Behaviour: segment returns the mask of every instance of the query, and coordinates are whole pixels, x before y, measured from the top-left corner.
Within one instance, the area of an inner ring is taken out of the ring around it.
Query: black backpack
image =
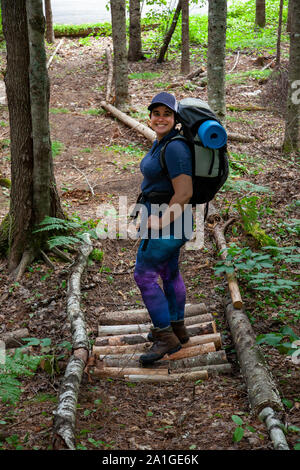
[[[165,160],[165,150],[167,145],[174,140],[181,139],[185,141],[189,146],[191,150],[193,159],[193,195],[190,201],[191,206],[207,203],[206,210],[206,216],[208,209],[208,204],[224,184],[228,177],[229,171],[229,166],[226,145],[217,149],[211,149],[203,146],[198,135],[198,129],[201,124],[208,120],[214,120],[220,123],[216,116],[209,107],[207,103],[197,98],[187,98],[180,101],[178,106],[177,117],[182,126],[179,134],[168,140],[161,151],[160,157],[160,161],[163,171],[168,175]]]

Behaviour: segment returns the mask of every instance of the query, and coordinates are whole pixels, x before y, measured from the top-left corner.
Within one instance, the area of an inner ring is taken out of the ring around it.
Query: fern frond
[[[225,191],[226,190],[232,191],[240,193],[240,192],[255,193],[272,193],[272,191],[269,187],[265,186],[257,185],[246,180],[241,180],[243,179],[238,180],[228,179],[224,185],[223,187]]]
[[[78,243],[82,240],[78,237],[70,236],[58,236],[54,237],[51,237],[48,241],[49,250],[50,249],[54,248],[53,247],[65,245],[73,245],[74,243]]]

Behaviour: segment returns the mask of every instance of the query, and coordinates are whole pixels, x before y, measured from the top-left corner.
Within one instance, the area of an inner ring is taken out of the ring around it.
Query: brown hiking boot
[[[173,330],[173,331],[179,340],[181,344],[185,344],[189,340],[189,336],[186,328],[184,324],[184,320],[180,320],[178,321],[171,321],[171,326]],[[154,330],[156,330],[152,328],[147,337],[148,341],[154,342]]]
[[[174,332],[174,333],[178,338],[181,344],[184,344],[188,342],[189,340],[189,335],[186,328],[184,324],[184,320],[180,320],[178,321],[173,321],[171,322],[171,326]]]
[[[166,354],[171,354],[181,349],[181,345],[177,337],[174,333],[171,326],[162,329],[152,328],[152,333],[154,341],[153,344],[147,353],[141,355],[139,360],[142,365],[148,365],[162,358]]]

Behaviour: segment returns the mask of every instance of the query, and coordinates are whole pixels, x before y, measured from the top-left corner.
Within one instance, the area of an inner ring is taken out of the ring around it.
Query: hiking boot
[[[141,355],[139,360],[142,365],[148,365],[162,358],[166,354],[171,354],[181,349],[181,345],[177,337],[174,333],[171,326],[162,329],[152,328],[152,333],[154,341],[153,344],[147,353]]]
[[[179,340],[181,344],[185,344],[189,340],[189,336],[186,328],[184,324],[184,320],[180,320],[178,321],[171,321],[171,326],[173,330],[173,331]],[[151,329],[151,330],[147,336],[148,341],[153,342],[154,340],[154,329]]]
[[[173,321],[171,322],[171,326],[174,332],[174,333],[178,338],[181,344],[184,344],[188,342],[189,340],[189,335],[186,328],[184,324],[184,320],[180,320],[178,321]]]

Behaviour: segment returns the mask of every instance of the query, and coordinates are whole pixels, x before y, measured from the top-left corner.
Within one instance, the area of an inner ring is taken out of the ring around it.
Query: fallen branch
[[[68,283],[67,302],[67,313],[71,326],[73,353],[68,363],[61,386],[58,406],[55,415],[53,429],[53,448],[57,449],[66,447],[73,450],[75,449],[75,438],[74,434],[75,430],[76,408],[78,393],[84,368],[87,362],[89,351],[89,343],[85,325],[84,314],[80,307],[80,300],[81,294],[80,285],[82,273],[87,265],[89,255],[92,250],[92,244],[88,234],[85,234],[84,240],[85,244],[80,247],[78,257]]]
[[[108,46],[108,48],[106,48],[106,57],[108,65],[108,74],[107,85],[106,98],[106,102],[109,103],[110,99],[112,83],[113,75],[113,66],[112,59],[111,50]]]
[[[226,275],[228,282],[229,289],[232,301],[234,308],[240,309],[243,305],[243,303],[235,275],[232,273],[227,273]],[[222,259],[226,261],[227,254],[227,250],[225,238],[224,233],[229,224],[229,223],[222,227],[218,223],[214,229],[214,235],[217,245],[218,249],[221,253],[220,254]]]
[[[289,448],[283,430],[283,426],[279,419],[276,416],[273,409],[269,407],[265,407],[259,415],[259,419],[264,422],[267,428],[274,446],[274,450],[289,450]]]
[[[78,168],[74,165],[72,164],[71,166],[75,169],[81,174],[83,175],[91,192],[93,196],[95,195],[93,187],[91,186],[88,179],[84,173],[85,172],[83,172]]]
[[[46,69],[49,69],[54,57],[58,51],[59,49],[62,45],[64,41],[64,38],[62,38],[57,46],[54,51],[47,63],[46,67],[48,68]]]
[[[156,136],[154,131],[153,131],[148,127],[140,123],[134,119],[122,112],[118,109],[111,105],[103,101],[99,104],[109,112],[115,117],[116,117],[128,126],[141,133],[145,137],[152,142],[155,140]]]
[[[5,343],[5,347],[6,349],[15,348],[19,347],[25,343],[22,340],[22,338],[25,338],[29,336],[29,332],[27,328],[21,328],[23,329],[19,329],[12,331],[4,333],[1,333],[0,338],[0,340],[4,342]]]
[[[228,73],[232,73],[233,71],[236,67],[238,63],[240,55],[240,53],[238,50],[237,57],[234,64],[232,68]]]

